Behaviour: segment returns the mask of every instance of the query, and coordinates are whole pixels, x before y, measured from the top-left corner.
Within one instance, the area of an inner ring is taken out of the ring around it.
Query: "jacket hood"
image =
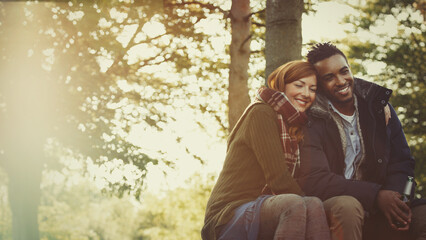
[[[354,94],[363,99],[368,103],[372,103],[374,105],[382,106],[386,106],[388,102],[392,92],[392,90],[386,88],[378,85],[372,82],[367,81],[359,78],[354,78]],[[307,112],[310,114],[317,116],[328,116],[329,112],[328,104],[328,100],[325,95],[318,92],[315,100],[311,107]]]

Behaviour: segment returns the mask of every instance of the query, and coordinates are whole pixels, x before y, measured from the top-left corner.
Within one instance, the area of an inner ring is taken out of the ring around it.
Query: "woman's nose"
[[[303,88],[302,92],[302,96],[308,97],[310,92],[309,93],[309,89],[310,88],[306,87],[304,88]]]

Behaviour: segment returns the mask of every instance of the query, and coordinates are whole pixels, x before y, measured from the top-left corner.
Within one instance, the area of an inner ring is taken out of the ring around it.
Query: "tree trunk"
[[[228,114],[229,122],[229,132],[231,131],[242,114],[250,102],[250,99],[248,93],[248,66],[250,55],[250,28],[251,24],[250,17],[250,0],[233,0],[230,13],[232,37],[230,48],[230,56],[231,60],[230,64],[228,96],[228,104],[229,110]]]
[[[38,25],[44,25],[39,13],[32,8],[39,5],[27,6],[24,1],[17,3],[3,3],[2,24],[0,34],[0,53],[2,57],[0,61],[0,94],[5,105],[0,121],[0,149],[3,150],[0,161],[8,175],[8,189],[10,206],[12,214],[12,234],[14,240],[39,239],[38,220],[38,207],[40,200],[40,186],[44,157],[43,147],[46,137],[46,130],[49,123],[49,98],[50,91],[46,73],[41,67],[43,60],[43,42],[38,31]],[[24,9],[32,7],[29,11],[35,14],[34,21],[28,21]]]
[[[301,59],[302,36],[301,27],[301,19],[304,7],[304,2],[301,0],[267,0],[266,7],[266,27],[265,48],[266,62],[265,77],[268,78],[269,74],[282,64],[294,60]]]

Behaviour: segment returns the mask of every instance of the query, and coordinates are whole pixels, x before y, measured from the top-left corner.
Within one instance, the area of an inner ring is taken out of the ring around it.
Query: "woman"
[[[306,118],[305,112],[311,105],[315,98],[316,84],[316,72],[312,65],[304,61],[294,61],[283,65],[277,69],[269,76],[268,81],[269,88],[263,88],[259,89],[257,101],[248,107],[232,131],[228,140],[228,150],[222,171],[208,201],[207,206],[204,226],[202,230],[202,239],[293,239],[329,239],[329,231],[321,201],[313,197],[302,197],[304,194],[299,187],[293,177],[298,168],[299,154],[298,144],[302,137],[300,128],[305,124]],[[265,184],[267,189],[272,194],[265,194]]]

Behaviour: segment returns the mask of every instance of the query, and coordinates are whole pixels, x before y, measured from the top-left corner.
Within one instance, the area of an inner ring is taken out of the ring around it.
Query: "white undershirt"
[[[353,177],[355,169],[355,163],[360,159],[361,155],[361,150],[360,137],[358,131],[357,125],[356,110],[353,115],[349,116],[345,115],[341,113],[335,108],[330,101],[329,104],[333,110],[335,112],[341,117],[342,121],[343,128],[345,132],[347,145],[345,151],[345,164],[346,166],[344,174],[346,179],[350,179]]]

